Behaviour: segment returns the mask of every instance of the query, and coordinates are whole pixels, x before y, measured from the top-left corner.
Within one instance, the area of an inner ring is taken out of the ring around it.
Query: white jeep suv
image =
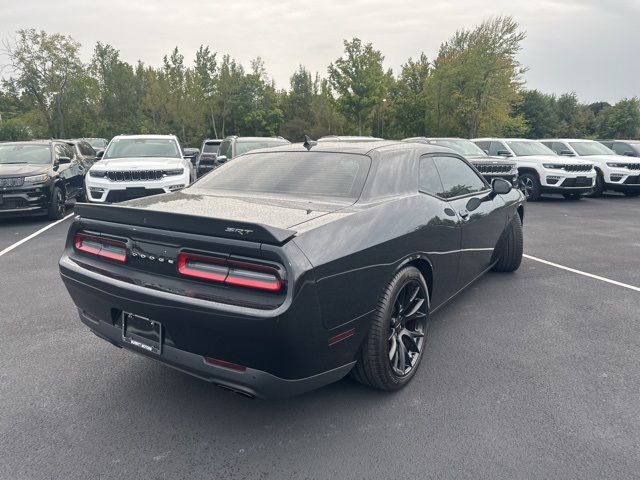
[[[538,200],[543,193],[559,193],[569,199],[579,199],[582,194],[590,192],[593,188],[596,176],[596,172],[592,162],[580,159],[560,156],[540,142],[534,140],[522,139],[483,138],[471,140],[489,155],[509,157],[516,162],[518,173],[518,186],[530,201]]]
[[[189,186],[196,176],[190,159],[184,157],[182,149],[176,136],[172,135],[121,135],[113,138],[107,147],[99,161],[92,166],[85,178],[87,197],[90,202],[116,202],[155,194],[172,192]]]
[[[594,163],[597,174],[595,186],[589,196],[598,197],[606,190],[618,191],[628,196],[640,196],[640,159],[627,156],[619,155],[599,142],[591,140],[565,139],[549,139],[540,141],[561,156],[582,158]]]

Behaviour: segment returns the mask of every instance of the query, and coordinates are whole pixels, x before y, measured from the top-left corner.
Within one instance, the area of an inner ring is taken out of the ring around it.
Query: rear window
[[[211,173],[198,182],[197,187],[203,189],[264,194],[314,198],[319,199],[338,199],[355,201],[360,195],[372,161],[368,156],[356,154],[341,154],[310,151],[312,152],[283,152],[248,154],[224,165]]]
[[[202,153],[211,153],[218,154],[219,144],[207,143],[205,143],[203,149],[202,148]]]
[[[236,145],[236,155],[241,155],[250,151],[259,149],[272,147],[282,145],[289,144],[289,142],[285,140],[277,139],[263,139],[265,140],[253,141],[245,141],[239,140]]]

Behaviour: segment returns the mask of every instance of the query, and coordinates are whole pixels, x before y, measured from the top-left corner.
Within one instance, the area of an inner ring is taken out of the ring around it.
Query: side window
[[[637,151],[636,153],[632,146],[626,143],[619,142],[615,145],[619,145],[618,150],[615,151],[620,155],[638,156],[637,155]]]
[[[78,144],[80,152],[85,156],[90,157],[94,157],[96,156],[96,152],[94,150],[89,144],[85,142],[82,142]]]
[[[434,157],[435,164],[439,172],[443,187],[443,197],[447,199],[463,195],[479,192],[487,189],[485,182],[463,161],[456,157]]]
[[[478,141],[473,143],[477,144],[476,145],[484,151],[488,153],[490,147],[490,143],[492,142],[486,141]]]
[[[427,156],[420,158],[419,183],[419,190],[422,192],[438,196],[444,198],[443,186],[437,169],[433,157]]]
[[[56,144],[54,148],[55,154],[55,158],[57,159],[61,157],[69,156],[65,149],[64,149],[63,145],[57,144]]]
[[[224,140],[221,144],[219,150],[219,156],[226,156],[229,160],[231,157],[231,141],[229,140]]]
[[[571,151],[571,150],[568,146],[563,143],[559,142],[554,142],[551,146],[550,148],[559,155],[564,151]],[[550,145],[545,145],[548,146]]]
[[[489,155],[494,156],[498,156],[498,152],[503,151],[508,151],[504,143],[495,141],[492,141],[489,150]]]

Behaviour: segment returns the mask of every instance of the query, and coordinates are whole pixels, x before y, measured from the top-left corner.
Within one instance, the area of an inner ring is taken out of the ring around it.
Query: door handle
[[[468,210],[464,209],[458,212],[460,216],[463,220],[468,220],[470,216],[470,212]]]

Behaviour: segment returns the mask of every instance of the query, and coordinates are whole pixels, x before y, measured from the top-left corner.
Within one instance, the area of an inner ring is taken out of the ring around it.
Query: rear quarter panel
[[[400,266],[418,258],[423,258],[431,264],[435,281],[433,285],[432,305],[445,301],[450,287],[455,284],[458,264],[453,264],[450,255],[429,255],[429,252],[455,250],[459,248],[459,230],[455,221],[437,214],[434,202],[443,203],[426,195],[418,194],[366,207],[342,218],[300,234],[295,241],[308,258],[314,267],[323,320],[326,327],[332,329],[368,314],[374,309],[384,289]]]

